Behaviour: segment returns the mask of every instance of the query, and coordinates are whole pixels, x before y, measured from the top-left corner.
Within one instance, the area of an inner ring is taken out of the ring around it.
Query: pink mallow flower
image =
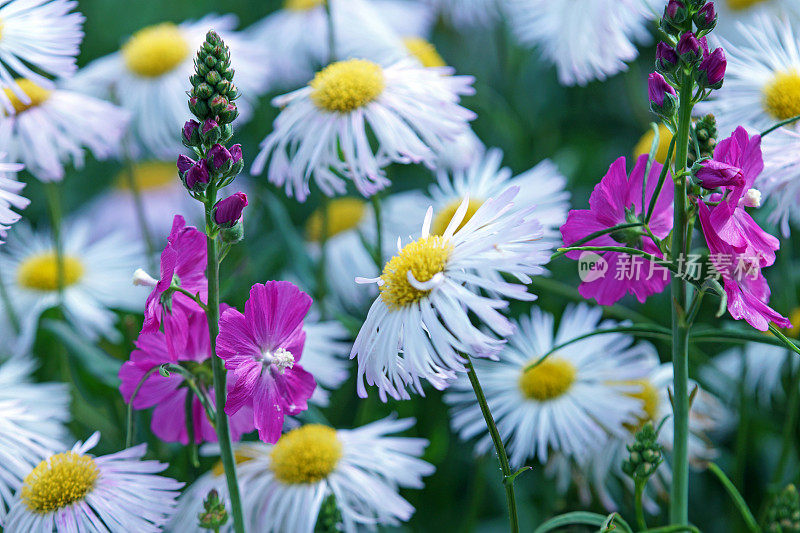
[[[710,232],[731,247],[740,255],[747,250],[760,258],[760,267],[772,265],[775,260],[775,253],[779,246],[779,240],[761,229],[744,207],[757,207],[760,202],[760,193],[752,187],[764,167],[761,149],[761,138],[757,135],[749,137],[744,128],[738,127],[731,136],[721,141],[716,146],[713,159],[703,162],[696,175],[701,185],[710,189],[720,188],[726,195],[715,193],[709,196],[709,201],[720,202],[716,205],[708,205],[701,199],[708,211],[706,223],[702,226],[707,237]]]
[[[712,211],[702,200],[698,200],[698,214],[709,251],[709,259],[721,276],[727,299],[728,310],[733,318],[737,320],[743,319],[754,328],[763,331],[767,331],[770,321],[780,327],[791,327],[790,321],[768,306],[770,290],[766,280],[761,272],[760,257],[757,250],[749,246],[740,251],[723,240],[712,225]]]
[[[201,312],[189,315],[186,329],[175,331],[170,337],[159,331],[141,333],[136,342],[136,348],[131,354],[130,360],[124,363],[119,371],[120,391],[126,402],[130,401],[136,388],[148,372],[164,363],[183,364],[188,370],[196,369],[211,356],[208,327],[205,314]],[[138,410],[155,407],[152,415],[151,428],[156,436],[166,442],[179,442],[185,445],[189,442],[188,430],[186,422],[186,396],[191,393],[183,376],[175,372],[164,378],[157,369],[146,378],[133,401],[133,408]],[[195,443],[218,441],[216,431],[208,419],[200,400],[194,397],[191,404],[192,422]],[[241,435],[254,429],[251,410],[244,408],[231,418],[230,423],[232,439],[239,440]],[[199,388],[207,393],[214,404],[211,368],[199,373],[197,383]]]
[[[225,311],[220,318],[220,331],[217,341],[217,355],[224,360],[229,377],[235,383],[228,396],[225,412],[232,416],[245,406],[252,406],[254,423],[262,440],[271,443],[276,443],[281,434],[285,415],[295,415],[307,409],[307,402],[317,386],[313,376],[297,364],[301,357],[305,341],[303,321],[312,303],[312,298],[288,281],[270,281],[265,284],[257,284],[252,287],[243,314],[232,308]]]
[[[169,335],[173,335],[172,329],[184,332],[188,327],[187,318],[189,314],[201,311],[200,307],[188,296],[174,292],[168,302],[162,301],[163,294],[175,281],[182,288],[194,294],[199,293],[202,301],[207,301],[206,254],[206,236],[191,225],[187,227],[183,216],[175,215],[167,245],[161,255],[160,280],[135,280],[140,284],[150,285],[154,287],[146,302],[142,332],[157,332],[163,323],[165,332]],[[174,333],[175,338],[182,338],[180,334]]]
[[[561,230],[565,247],[595,232],[623,224],[642,220],[642,187],[648,156],[643,155],[638,158],[629,178],[626,172],[626,160],[622,156],[614,162],[590,196],[590,210],[571,210]],[[579,290],[581,295],[587,299],[594,298],[600,305],[611,305],[629,293],[634,294],[640,302],[644,302],[649,295],[662,292],[669,281],[668,269],[638,257],[616,252],[600,252],[609,267],[601,277],[581,283]],[[659,257],[663,257],[655,243],[647,236],[633,228],[601,236],[586,242],[583,246],[623,246],[634,247]],[[665,238],[672,229],[673,198],[674,188],[672,180],[668,172],[650,222],[651,231],[659,239]],[[654,192],[662,166],[659,162],[653,161],[647,181],[646,207]],[[583,252],[573,251],[566,254],[570,258],[578,260]]]

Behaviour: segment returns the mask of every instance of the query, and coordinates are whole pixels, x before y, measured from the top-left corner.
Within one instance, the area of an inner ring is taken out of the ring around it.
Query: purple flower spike
[[[699,67],[699,83],[704,87],[708,87],[717,89],[721,87],[723,82],[727,64],[726,57],[723,48],[717,48],[701,61]]]
[[[668,95],[675,97],[677,96],[675,89],[669,84],[661,74],[654,72],[648,76],[648,96],[651,103],[662,107]]]
[[[246,193],[238,192],[216,203],[214,214],[215,222],[222,227],[231,227],[239,221],[242,215],[244,207],[248,205]]]

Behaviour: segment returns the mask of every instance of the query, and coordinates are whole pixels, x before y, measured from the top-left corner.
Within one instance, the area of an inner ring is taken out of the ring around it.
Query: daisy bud
[[[204,159],[200,159],[190,168],[182,176],[184,184],[189,191],[199,192],[203,191],[207,187],[210,180],[210,176],[206,160]]]
[[[743,187],[744,183],[744,176],[740,168],[715,160],[710,159],[702,162],[695,167],[695,176],[702,187],[710,190],[720,187]]]
[[[676,51],[680,57],[685,63],[690,64],[694,63],[699,60],[702,56],[701,44],[697,37],[691,32],[685,32],[680,38],[676,47]]]
[[[248,204],[246,194],[242,192],[238,192],[230,196],[217,202],[214,208],[213,216],[216,223],[221,227],[231,227],[241,220],[243,210]]]
[[[707,33],[713,30],[717,23],[717,16],[713,2],[708,2],[694,15],[693,20],[699,32]]]
[[[177,157],[177,167],[180,175],[182,175],[190,169],[196,162],[190,158],[182,154]]]
[[[662,41],[658,43],[656,50],[656,70],[663,74],[668,74],[675,71],[679,62],[679,58],[674,48]]]
[[[698,68],[698,82],[701,87],[708,88],[718,89],[722,86],[726,69],[727,63],[725,54],[723,48],[717,48],[702,60]]]
[[[746,192],[743,198],[743,202],[746,207],[757,208],[761,206],[762,199],[762,195],[759,190],[754,188],[749,188]]]
[[[217,122],[211,118],[204,121],[200,131],[200,138],[205,145],[213,144],[219,141],[221,134],[220,128]]]
[[[200,142],[199,131],[200,125],[198,121],[191,119],[193,120],[186,121],[182,130],[182,141],[185,146],[189,147],[198,146]]]
[[[665,79],[661,74],[654,72],[648,76],[648,94],[651,110],[659,116],[668,117],[672,116],[677,106],[677,95],[674,89]]]

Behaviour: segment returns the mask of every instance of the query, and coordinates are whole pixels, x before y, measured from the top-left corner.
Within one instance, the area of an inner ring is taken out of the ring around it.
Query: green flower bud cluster
[[[661,445],[657,441],[658,436],[651,422],[647,422],[636,433],[634,437],[634,442],[626,447],[629,453],[628,457],[623,463],[622,468],[624,472],[636,481],[643,481],[648,479],[657,469],[663,461],[663,450]]]
[[[764,524],[764,531],[768,533],[796,533],[800,532],[800,495],[794,485],[790,484],[774,498],[767,511]]]
[[[198,514],[198,523],[201,528],[217,531],[228,521],[228,514],[224,504],[220,499],[217,491],[212,489],[206,497],[203,503],[204,510]]]
[[[218,34],[212,30],[207,33],[205,42],[201,46],[194,61],[195,72],[190,78],[192,89],[188,92],[190,111],[200,120],[214,120],[221,125],[230,124],[238,115],[238,111],[234,101],[238,96],[238,92],[233,82],[234,70],[231,66],[230,51]]]
[[[717,130],[715,117],[711,113],[697,120],[692,126],[691,133],[692,138],[689,145],[689,152],[688,156],[690,165],[701,159],[712,157],[716,144]],[[699,147],[699,154],[697,150]]]

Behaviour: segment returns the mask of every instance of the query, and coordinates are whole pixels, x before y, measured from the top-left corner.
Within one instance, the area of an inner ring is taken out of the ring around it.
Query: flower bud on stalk
[[[705,188],[711,190],[721,187],[732,187],[736,188],[743,187],[745,180],[741,169],[737,167],[712,159],[708,159],[696,164],[693,170],[696,178],[700,185]]]
[[[193,119],[186,121],[182,129],[182,141],[184,145],[190,148],[199,146],[200,142],[199,130],[200,128],[200,123]]]
[[[214,206],[213,215],[214,221],[220,228],[220,234],[223,242],[231,244],[237,243],[243,239],[243,231],[242,214],[244,209],[248,204],[246,195],[242,192],[238,192],[220,201]]]
[[[662,117],[667,118],[672,117],[677,106],[677,95],[675,90],[665,79],[661,74],[654,72],[648,76],[648,93],[650,104],[650,109],[656,114]]]
[[[204,120],[204,122],[200,131],[200,137],[204,145],[211,145],[219,141],[222,133],[217,121],[210,119]]]
[[[656,59],[655,66],[657,71],[663,75],[668,75],[672,73],[677,69],[679,62],[679,58],[674,48],[662,41],[658,43],[656,50]]]
[[[766,515],[764,531],[768,533],[787,533],[800,531],[800,495],[794,485],[790,484],[780,493],[774,497],[767,510]]]
[[[636,433],[634,437],[634,442],[626,447],[629,453],[628,458],[623,462],[622,469],[625,473],[635,480],[640,481],[646,481],[657,469],[663,461],[662,448],[657,439],[658,436],[651,422],[647,422]]]
[[[236,163],[241,160],[241,146],[237,144],[230,148],[235,151],[238,146],[238,160],[234,155],[234,154],[222,145],[217,143],[208,151],[208,159],[209,165],[212,171],[219,175],[227,175]]]
[[[192,166],[181,175],[184,185],[189,191],[196,192],[201,192],[206,189],[210,181],[210,174],[205,159],[200,159],[199,161],[193,162]],[[179,169],[187,163],[181,159],[184,158],[191,162],[192,160],[185,156],[180,156],[178,161]]]
[[[706,34],[713,30],[717,23],[718,16],[717,16],[713,2],[708,2],[698,11],[694,15],[693,20],[700,34]]]
[[[232,81],[234,72],[231,66],[229,49],[215,31],[209,31],[195,59],[195,73],[189,78],[193,88],[189,93],[189,107],[193,114],[202,120],[214,120],[223,125],[230,123],[239,114],[233,102],[238,96],[238,91]]]
[[[676,51],[683,62],[690,65],[695,63],[701,59],[703,50],[702,50],[700,40],[691,32],[687,32],[682,34],[677,44]]]
[[[693,164],[700,159],[712,157],[716,144],[717,131],[715,118],[711,113],[697,120],[693,125],[691,133],[693,141],[689,144],[689,163]],[[696,152],[699,147],[699,154]]]
[[[689,10],[684,2],[680,0],[670,0],[665,8],[661,23],[662,28],[667,34],[676,35],[680,32],[680,26],[686,19],[689,14]]]
[[[722,86],[726,69],[727,63],[725,54],[723,48],[717,48],[705,57],[700,63],[698,67],[698,84],[703,88],[719,89]]]
[[[228,520],[228,514],[224,502],[220,500],[218,492],[213,488],[208,494],[203,502],[203,511],[198,516],[198,522],[201,528],[218,531]]]

